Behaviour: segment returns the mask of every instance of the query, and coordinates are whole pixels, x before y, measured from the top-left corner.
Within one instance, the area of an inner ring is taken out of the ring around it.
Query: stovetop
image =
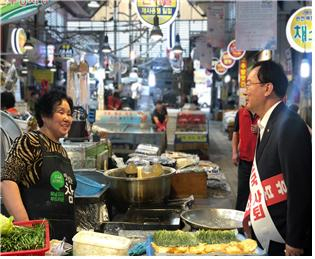
[[[126,213],[119,213],[113,214],[110,221],[102,224],[97,231],[114,234],[118,234],[119,231],[124,230],[159,230],[163,229],[172,230],[180,229],[183,225],[181,222],[180,217],[181,212],[190,208],[191,208],[194,198],[193,196],[188,196],[190,197],[184,199],[170,200],[165,204],[153,204],[140,207],[134,206],[129,207]]]

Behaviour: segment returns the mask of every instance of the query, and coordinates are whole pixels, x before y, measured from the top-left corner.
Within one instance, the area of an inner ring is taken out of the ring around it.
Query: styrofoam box
[[[130,239],[124,237],[89,231],[79,231],[73,238],[73,256],[106,256],[110,255],[115,256],[127,256],[129,247],[130,247],[131,241]]]

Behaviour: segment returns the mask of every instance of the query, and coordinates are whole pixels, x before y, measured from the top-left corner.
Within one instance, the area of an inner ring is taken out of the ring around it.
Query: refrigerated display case
[[[201,159],[209,159],[209,138],[208,121],[207,117],[205,113],[201,111],[183,111],[178,114],[177,119],[177,124],[175,134],[174,151],[181,151],[198,154]]]

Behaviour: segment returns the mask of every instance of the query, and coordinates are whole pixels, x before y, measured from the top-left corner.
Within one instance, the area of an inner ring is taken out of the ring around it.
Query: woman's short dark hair
[[[44,125],[42,117],[45,117],[50,118],[53,116],[54,110],[56,106],[61,104],[63,100],[67,101],[70,107],[71,111],[72,114],[73,112],[73,103],[72,99],[62,92],[57,90],[51,90],[39,98],[35,105],[35,117],[40,128]]]
[[[11,108],[15,107],[15,97],[13,93],[11,92],[5,91],[1,93],[1,109],[5,110]]]
[[[258,67],[259,67],[259,72],[258,70],[257,76],[260,82],[263,83],[272,83],[274,87],[274,91],[276,95],[280,98],[282,98],[285,96],[288,86],[288,80],[281,65],[273,61],[269,60],[267,61],[261,61],[256,63],[253,68]]]

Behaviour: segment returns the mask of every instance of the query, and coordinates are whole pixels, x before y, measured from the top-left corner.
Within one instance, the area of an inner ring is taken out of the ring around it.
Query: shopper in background
[[[120,110],[122,107],[122,103],[120,99],[119,93],[118,92],[114,92],[114,94],[109,96],[108,97],[107,109],[110,110]]]
[[[15,108],[15,104],[16,102],[14,94],[11,92],[5,91],[1,93],[1,110],[5,111],[6,112],[12,116],[16,116],[20,114],[19,113],[17,109]]]
[[[35,91],[33,91],[33,93],[32,91],[28,102],[30,112],[32,113],[30,114],[34,114],[35,112],[35,104],[37,101],[39,97],[39,93]]]
[[[294,112],[298,114],[299,114],[298,111],[299,111],[299,107],[298,105],[293,103],[294,104],[289,105],[288,108]],[[311,135],[312,135],[312,131],[311,127],[307,124],[306,125],[307,127]]]
[[[156,104],[156,106],[153,112],[152,117],[152,121],[154,124],[158,132],[159,131],[166,131],[167,122],[168,120],[167,111],[165,107],[163,105],[162,101],[157,101]]]
[[[9,214],[13,216],[15,221],[27,221],[33,219],[48,219],[51,228],[50,233],[51,239],[57,239],[62,240],[65,236],[68,242],[72,242],[72,238],[75,233],[74,214],[74,193],[76,186],[76,181],[72,169],[71,163],[65,150],[60,143],[59,139],[66,136],[71,127],[72,121],[73,104],[71,99],[63,93],[56,91],[50,91],[42,96],[35,105],[35,114],[40,130],[26,133],[19,137],[15,140],[4,163],[3,169],[1,173],[1,193],[4,204]]]
[[[258,127],[257,124],[258,116],[249,111],[246,107],[241,107],[237,113],[235,119],[234,130],[232,138],[232,160],[234,165],[238,167],[238,186],[237,191],[236,210],[245,211],[249,193],[249,180],[251,172],[252,165],[254,157],[257,138]]]
[[[245,232],[249,234],[248,219],[250,221],[254,236],[269,255],[311,255],[312,221],[312,154],[311,137],[305,123],[298,114],[289,110],[282,100],[286,93],[288,81],[281,66],[273,61],[263,61],[256,63],[248,76],[247,87],[247,107],[261,118],[258,122],[259,130],[258,142],[250,180],[250,196],[243,223]]]

